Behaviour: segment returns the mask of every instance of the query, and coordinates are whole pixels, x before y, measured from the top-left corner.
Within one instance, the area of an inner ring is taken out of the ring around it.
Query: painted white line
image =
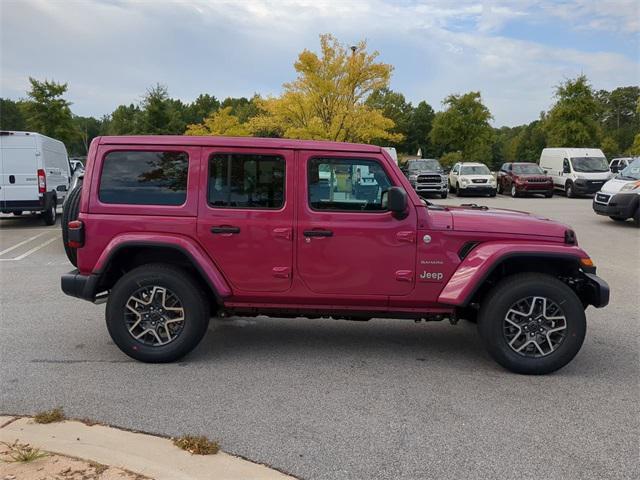
[[[0,259],[0,262],[7,261],[19,261],[25,258],[39,250],[45,247],[55,241],[59,238],[56,236],[37,246],[17,257],[8,259]]]
[[[0,256],[11,251],[18,248],[23,245],[32,241],[46,234],[46,232],[44,232],[37,235],[31,237],[17,244],[2,251],[0,251]]]

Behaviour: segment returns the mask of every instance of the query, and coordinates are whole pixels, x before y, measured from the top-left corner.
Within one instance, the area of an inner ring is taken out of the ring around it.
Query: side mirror
[[[407,206],[408,208],[408,197],[406,191],[401,187],[394,186],[389,188],[387,192],[387,202],[388,208],[392,213],[395,218],[400,219],[405,219],[408,215]]]

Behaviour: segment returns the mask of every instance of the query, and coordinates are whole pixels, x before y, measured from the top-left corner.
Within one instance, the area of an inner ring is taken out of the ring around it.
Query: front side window
[[[285,162],[282,157],[273,155],[239,154],[215,154],[210,157],[209,163],[208,200],[209,206],[221,208],[280,209],[284,204],[285,178]]]
[[[149,205],[178,206],[184,204],[186,200],[187,190],[188,154],[184,152],[152,151],[114,151],[108,153],[104,158],[99,190],[99,198],[101,202],[109,204],[126,204]]]
[[[387,211],[386,200],[386,192],[392,185],[391,181],[380,164],[374,160],[351,159],[317,158],[309,160],[308,173],[308,198],[310,207],[315,210],[350,211]]]

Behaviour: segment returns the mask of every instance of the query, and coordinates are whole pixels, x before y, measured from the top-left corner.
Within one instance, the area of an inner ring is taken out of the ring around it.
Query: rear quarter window
[[[108,153],[104,158],[99,190],[99,198],[102,203],[113,204],[124,204],[178,206],[184,204],[186,200],[188,164],[188,156],[186,152],[164,151],[116,151]]]

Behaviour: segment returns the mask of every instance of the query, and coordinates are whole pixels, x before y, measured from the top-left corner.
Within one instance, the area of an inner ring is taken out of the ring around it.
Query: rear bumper
[[[31,200],[9,201],[0,201],[0,211],[4,212],[25,211],[41,211],[45,210],[45,203],[44,196],[38,200]]]
[[[601,215],[619,217],[627,219],[632,217],[639,206],[640,200],[640,195],[633,193],[627,193],[623,194],[617,194],[611,197],[607,203],[601,203],[596,201],[597,197],[592,201],[592,207],[595,213]]]
[[[605,307],[609,303],[610,291],[608,284],[602,279],[595,274],[591,273],[583,273],[586,277],[586,284],[588,303],[597,308]]]
[[[96,294],[99,277],[96,275],[82,275],[77,269],[62,275],[61,280],[61,287],[63,292],[67,295],[92,302],[96,301]]]

